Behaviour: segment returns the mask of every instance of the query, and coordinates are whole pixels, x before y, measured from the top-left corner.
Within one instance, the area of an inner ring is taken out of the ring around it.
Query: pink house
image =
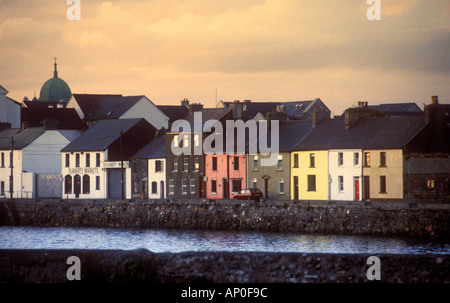
[[[246,167],[245,166],[245,155],[229,155],[224,154],[220,155],[205,155],[205,175],[207,178],[207,199],[233,199],[234,195],[244,188],[246,183],[245,176]]]

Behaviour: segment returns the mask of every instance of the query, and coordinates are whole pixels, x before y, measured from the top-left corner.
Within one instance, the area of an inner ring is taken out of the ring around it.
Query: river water
[[[157,253],[163,252],[206,251],[244,251],[277,252],[332,253],[357,253],[380,254],[384,253],[403,254],[450,254],[450,240],[441,242],[407,238],[382,237],[355,235],[332,235],[310,234],[224,231],[185,230],[143,229],[89,228],[55,227],[24,227],[2,226],[0,230],[0,249],[108,249],[131,250],[141,248]]]

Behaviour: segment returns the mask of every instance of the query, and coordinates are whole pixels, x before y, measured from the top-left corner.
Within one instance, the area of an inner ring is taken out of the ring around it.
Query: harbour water
[[[332,253],[403,254],[450,254],[450,241],[435,241],[420,239],[350,235],[334,235],[283,233],[186,230],[140,229],[88,228],[56,227],[25,227],[3,226],[0,229],[0,249],[107,249],[130,250],[143,248],[156,253],[167,252],[177,253],[188,251],[244,251],[277,252]]]

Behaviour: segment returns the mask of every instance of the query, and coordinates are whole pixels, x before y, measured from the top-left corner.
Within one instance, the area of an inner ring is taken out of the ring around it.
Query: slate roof
[[[120,132],[126,133],[129,130],[145,119],[141,118],[137,118],[135,119],[114,119],[100,120],[76,139],[61,150],[64,151],[102,151],[106,149],[115,141],[120,138]]]
[[[207,121],[211,120],[215,120],[223,122],[224,119],[229,115],[231,120],[232,119],[231,114],[231,109],[227,108],[205,108],[200,111],[197,111],[197,113],[201,112],[202,113],[202,117],[201,126],[197,125],[196,126],[197,121],[195,121],[194,116],[195,118],[194,113],[189,113],[185,118],[186,121],[190,124],[191,130],[192,132],[196,128],[200,128],[204,129],[209,128],[212,124]]]
[[[267,113],[272,112],[277,110],[277,106],[283,106],[283,112],[287,114],[291,119],[300,118],[302,114],[308,111],[308,108],[316,101],[322,101],[318,98],[313,100],[297,101],[273,102],[242,102],[242,104],[246,106],[247,115],[251,118],[254,118],[259,112],[265,116]],[[222,101],[225,106],[229,108],[234,102],[226,102]],[[330,110],[325,106],[326,110]]]
[[[102,98],[116,97],[120,97],[123,95],[116,94],[118,95],[100,94],[72,94],[73,98],[75,98],[75,99],[80,107],[80,108],[85,116],[89,113],[92,107],[95,103],[98,100]]]
[[[142,95],[140,96],[112,96],[100,98],[94,103],[88,113],[85,117],[86,120],[111,119],[117,119],[119,118],[140,100],[145,96]]]
[[[415,104],[417,103],[389,103],[391,104],[370,105],[366,106],[370,109],[372,109],[387,113],[388,114],[401,114],[414,113],[423,114],[423,111]]]
[[[34,127],[25,129],[13,128],[5,129],[0,132],[0,150],[11,150],[11,136],[13,136],[14,144],[13,143],[14,150],[23,149],[34,141],[42,135],[45,131],[43,127]]]
[[[133,159],[148,159],[165,158],[166,154],[165,145],[165,135],[163,135],[156,138],[139,150],[136,154],[131,157]]]
[[[181,106],[173,105],[159,105],[157,106],[168,118],[169,116],[169,124],[170,124],[177,120],[181,119],[185,119],[188,114],[189,114],[189,110],[186,106],[180,105]]]
[[[288,152],[293,150],[295,146],[311,132],[312,128],[312,121],[285,121],[279,122],[279,152]],[[267,131],[267,144],[270,148],[271,136],[271,131]],[[258,141],[254,139],[250,141],[249,147],[250,145],[249,151],[256,144],[258,144]],[[259,152],[259,144],[257,149]]]
[[[314,128],[300,143],[295,146],[293,150],[317,150],[340,149],[393,149],[402,148],[424,125],[424,121],[423,117],[410,116],[408,117],[383,117],[361,118],[348,130],[345,129],[345,119],[337,119],[325,120]]]
[[[28,127],[36,127],[43,126],[43,121],[46,119],[53,119],[57,121],[57,129],[83,129],[83,123],[77,113],[75,109],[71,108],[56,108],[38,107],[34,107],[30,108],[22,107],[21,110],[21,118],[22,122],[28,122]]]

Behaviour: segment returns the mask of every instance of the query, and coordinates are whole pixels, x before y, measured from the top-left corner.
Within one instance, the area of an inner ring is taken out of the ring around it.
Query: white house
[[[6,96],[8,91],[0,85],[0,122],[9,123],[11,124],[10,128],[21,128],[21,104]]]
[[[100,120],[75,140],[61,150],[60,161],[62,165],[63,189],[62,198],[92,198],[97,199],[108,198],[119,199],[124,198],[131,199],[131,182],[130,157],[152,139],[157,130],[144,119],[120,119]]]
[[[40,197],[55,197],[61,189],[61,179],[60,150],[81,134],[80,130],[59,130],[48,128],[47,124],[43,127],[37,127],[22,129],[6,129],[0,132],[0,197],[6,197],[21,198],[33,198],[37,196],[40,189]],[[12,155],[12,164],[13,168],[11,172],[11,149],[13,150]],[[10,182],[11,178],[13,182],[12,193],[11,192]]]
[[[362,156],[362,149],[340,149],[338,150],[329,150],[328,154],[329,190],[330,200],[343,201],[358,201],[362,200]]]
[[[145,95],[135,96],[109,95],[95,94],[73,94],[67,104],[66,108],[74,108],[82,120],[91,126],[96,122],[103,119],[124,119],[143,118],[157,129],[163,128],[168,129],[169,125],[169,118],[150,100]]]

